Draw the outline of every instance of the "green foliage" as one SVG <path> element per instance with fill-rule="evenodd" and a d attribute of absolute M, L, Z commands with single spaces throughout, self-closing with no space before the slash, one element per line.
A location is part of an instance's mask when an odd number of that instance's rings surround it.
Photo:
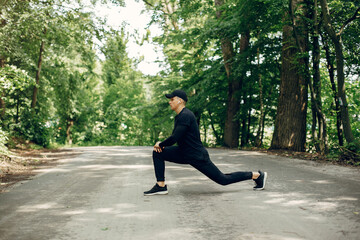
<path fill-rule="evenodd" d="M 168 67 L 156 76 L 146 76 L 135 70 L 136 62 L 128 57 L 127 48 L 129 35 L 122 29 L 110 29 L 103 20 L 95 19 L 94 14 L 82 8 L 81 2 L 70 7 L 70 1 L 7 1 L 0 13 L 0 62 L 6 65 L 0 69 L 0 95 L 5 104 L 1 109 L 0 150 L 4 149 L 8 137 L 19 136 L 45 147 L 58 144 L 95 145 L 151 145 L 171 134 L 174 114 L 170 109 L 164 94 L 178 88 L 184 89 L 189 95 L 188 107 L 194 112 L 199 122 L 202 140 L 207 147 L 223 145 L 224 129 L 229 91 L 229 86 L 224 64 L 221 39 L 226 37 L 231 40 L 233 51 L 231 79 L 241 83 L 241 90 L 235 93 L 241 105 L 235 120 L 241 122 L 241 136 L 244 146 L 254 146 L 263 107 L 265 128 L 263 146 L 269 145 L 274 124 L 280 85 L 283 17 L 288 8 L 288 1 L 280 0 L 228 0 L 219 8 L 215 8 L 214 1 L 202 0 L 183 0 L 167 1 L 169 8 L 164 7 L 164 1 L 149 0 L 148 10 L 153 13 L 152 22 L 158 22 L 162 27 L 164 33 L 153 40 L 162 47 L 165 59 L 162 65 Z M 356 20 L 344 27 L 342 37 L 345 60 L 346 86 L 348 105 L 353 131 L 356 138 L 360 138 L 360 116 L 359 50 L 360 22 Z M 356 154 L 356 145 L 338 146 L 335 103 L 325 59 L 325 50 L 321 48 L 321 72 L 323 111 L 326 117 L 330 151 L 336 158 L 348 150 Z M 338 32 L 343 25 L 355 12 L 357 8 L 354 1 L 328 0 L 335 28 Z M 39 84 L 35 84 L 41 42 L 45 44 Z M 244 52 L 240 52 L 241 38 L 246 33 L 250 33 L 249 46 Z M 33 86 L 38 87 L 38 102 L 35 109 L 30 109 Z M 126 2 L 113 0 L 101 1 L 93 0 L 93 4 L 110 3 L 123 6 Z M 330 58 L 335 67 L 334 48 L 329 42 Z M 308 50 L 304 55 L 312 57 L 311 43 Z M 218 10 L 223 11 L 220 19 L 215 15 Z M 308 149 L 314 147 L 314 142 L 308 141 Z M 327 41 L 324 31 L 320 28 L 321 36 Z M 310 27 L 313 20 L 305 19 Z"/>
<path fill-rule="evenodd" d="M 45 122 L 43 118 L 41 116 L 34 114 L 27 110 L 28 111 L 24 111 L 21 117 L 20 122 L 21 123 L 16 126 L 16 135 L 13 136 L 15 136 L 27 139 L 34 143 L 43 147 L 49 147 L 51 139 L 52 129 L 48 126 L 49 122 Z"/>
<path fill-rule="evenodd" d="M 18 124 L 21 112 L 21 111 L 28 108 L 30 104 L 30 98 L 26 95 L 32 88 L 35 84 L 35 80 L 29 76 L 25 70 L 22 70 L 15 66 L 11 65 L 8 65 L 0 69 L 0 89 L 2 90 L 2 94 L 1 98 L 4 103 L 6 108 L 2 109 L 2 124 L 3 129 L 9 130 L 14 122 Z"/>
<path fill-rule="evenodd" d="M 154 40 L 163 46 L 169 68 L 163 77 L 178 79 L 178 83 L 164 82 L 164 87 L 170 89 L 183 88 L 189 92 L 194 93 L 188 105 L 196 114 L 199 119 L 208 125 L 211 131 L 206 131 L 208 140 L 220 145 L 223 137 L 228 93 L 227 79 L 222 58 L 220 38 L 226 37 L 232 41 L 235 53 L 232 66 L 232 78 L 242 83 L 242 90 L 236 94 L 242 103 L 241 111 L 237 115 L 239 120 L 246 118 L 248 112 L 254 110 L 255 114 L 252 118 L 251 125 L 255 124 L 259 115 L 259 100 L 258 76 L 261 75 L 263 82 L 263 93 L 266 98 L 266 123 L 271 126 L 276 113 L 277 94 L 280 72 L 281 37 L 278 33 L 282 27 L 281 20 L 283 15 L 284 1 L 226 1 L 219 9 L 215 9 L 213 1 L 179 1 L 178 10 L 171 14 L 172 19 L 176 19 L 179 29 L 175 29 L 170 26 L 164 26 L 164 34 Z M 239 53 L 241 35 L 249 29 L 251 33 L 251 44 L 246 53 Z M 216 16 L 216 10 L 223 11 L 222 17 L 219 21 Z M 257 65 L 258 53 L 261 60 Z M 254 131 L 254 127 L 250 126 L 249 130 Z M 160 18 L 158 22 L 162 22 L 165 18 Z M 204 135 L 207 128 L 201 123 L 204 127 Z M 254 133 L 244 133 L 250 136 Z"/>
<path fill-rule="evenodd" d="M 30 77 L 26 71 L 20 69 L 13 65 L 9 65 L 11 66 L 6 66 L 2 68 L 0 68 L 0 87 L 3 91 L 5 96 L 4 97 L 7 102 L 11 100 L 11 99 L 15 99 L 19 97 L 24 94 L 27 89 L 35 85 L 35 81 L 34 78 Z"/>
<path fill-rule="evenodd" d="M 4 132 L 0 126 L 0 154 L 4 154 L 4 155 L 8 153 L 8 150 L 6 146 L 8 140 L 7 133 L 5 131 Z"/>

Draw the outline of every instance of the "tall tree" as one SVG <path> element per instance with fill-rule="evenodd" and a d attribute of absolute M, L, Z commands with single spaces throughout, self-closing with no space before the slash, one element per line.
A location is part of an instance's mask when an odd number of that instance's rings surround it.
<path fill-rule="evenodd" d="M 4 98 L 4 90 L 2 91 L 0 91 L 0 119 L 2 120 L 4 118 L 5 112 L 6 107 L 5 102 L 3 98 Z M 0 68 L 4 68 L 5 66 L 5 58 L 1 52 L 0 54 Z M 0 24 L 0 29 L 7 24 L 5 19 L 1 19 Z M 0 9 L 0 17 L 2 13 L 2 12 Z M 1 4 L 4 5 L 6 4 Z"/>
<path fill-rule="evenodd" d="M 127 55 L 126 48 L 127 38 L 126 40 L 124 32 L 113 31 L 112 33 L 106 36 L 107 37 L 105 45 L 101 49 L 104 54 L 105 58 L 102 64 L 103 68 L 104 90 L 103 101 L 104 123 L 105 125 L 104 132 L 107 138 L 112 140 L 112 142 L 120 144 L 128 143 L 126 144 L 136 144 L 138 139 L 139 143 L 145 140 L 145 136 L 142 138 L 134 136 L 142 134 L 140 134 L 142 127 L 141 121 L 139 117 L 141 111 L 139 111 L 141 101 L 144 98 L 142 80 L 139 74 L 134 71 L 132 61 Z"/>
<path fill-rule="evenodd" d="M 258 76 L 259 94 L 260 114 L 258 124 L 257 133 L 255 141 L 255 147 L 261 147 L 263 139 L 264 131 L 265 114 L 264 111 L 264 96 L 263 91 L 262 76 L 259 70 L 260 62 L 260 58 L 259 49 L 257 49 L 257 64 Z"/>
<path fill-rule="evenodd" d="M 271 149 L 287 149 L 295 151 L 305 151 L 306 135 L 307 100 L 307 88 L 307 78 L 300 66 L 308 66 L 305 58 L 301 54 L 301 49 L 307 49 L 307 35 L 305 25 L 302 19 L 303 15 L 302 10 L 304 10 L 302 6 L 303 0 L 290 0 L 289 5 L 289 11 L 285 15 L 286 22 L 283 28 L 283 37 L 282 60 L 281 75 L 280 92 L 275 127 L 271 144 Z M 296 31 L 302 31 L 301 35 L 295 38 Z"/>
<path fill-rule="evenodd" d="M 352 132 L 350 118 L 349 119 L 348 103 L 346 93 L 345 85 L 344 64 L 343 45 L 341 36 L 346 26 L 354 20 L 360 17 L 359 13 L 360 7 L 357 8 L 354 14 L 351 18 L 347 19 L 338 32 L 336 32 L 331 19 L 330 12 L 328 5 L 327 0 L 320 0 L 322 15 L 323 24 L 326 32 L 329 36 L 335 47 L 336 59 L 337 83 L 338 83 L 337 90 L 340 105 L 341 117 L 343 125 L 345 138 L 348 143 L 354 142 L 355 138 Z"/>
<path fill-rule="evenodd" d="M 225 124 L 224 133 L 224 145 L 228 147 L 233 148 L 238 147 L 239 143 L 239 131 L 240 127 L 239 120 L 235 117 L 240 108 L 239 101 L 237 94 L 241 87 L 240 83 L 233 75 L 232 68 L 232 64 L 234 60 L 234 54 L 233 45 L 229 37 L 225 36 L 221 36 L 220 40 L 223 57 L 224 64 L 226 72 L 228 84 L 228 93 L 227 108 Z M 215 0 L 215 6 L 217 7 L 216 16 L 219 21 L 221 21 L 223 12 L 222 8 L 224 4 L 224 0 Z M 245 36 L 242 37 L 245 39 Z"/>
<path fill-rule="evenodd" d="M 334 101 L 335 105 L 336 123 L 337 134 L 339 146 L 344 146 L 343 128 L 341 114 L 340 108 L 339 99 L 337 96 L 337 90 L 335 80 L 335 67 L 333 63 L 333 59 L 331 55 L 328 42 L 324 35 L 322 35 L 322 41 L 325 52 L 326 59 L 328 72 L 331 85 L 332 94 Z"/>
<path fill-rule="evenodd" d="M 36 78 L 36 85 L 34 86 L 32 99 L 31 108 L 34 109 L 36 105 L 37 100 L 38 88 L 40 81 L 40 77 L 42 65 L 44 48 L 45 43 L 44 39 L 42 39 L 40 45 L 39 55 L 35 80 Z M 45 26 L 43 33 L 45 37 L 47 30 L 47 29 Z"/>
<path fill-rule="evenodd" d="M 312 26 L 310 30 L 312 35 L 312 48 L 313 78 L 309 82 L 309 87 L 311 95 L 312 122 L 312 129 L 311 127 L 312 138 L 317 152 L 324 154 L 328 152 L 327 129 L 326 121 L 325 116 L 322 110 L 321 86 L 320 69 L 320 51 L 319 38 L 318 7 L 318 1 L 314 0 L 314 3 L 312 7 L 312 11 L 308 10 L 310 11 L 312 16 Z M 310 8 L 309 4 L 307 8 Z"/>

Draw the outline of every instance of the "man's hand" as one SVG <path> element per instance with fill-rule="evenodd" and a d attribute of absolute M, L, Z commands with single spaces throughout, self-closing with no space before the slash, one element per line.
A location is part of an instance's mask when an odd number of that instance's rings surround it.
<path fill-rule="evenodd" d="M 160 153 L 162 152 L 162 148 L 158 145 L 161 143 L 160 141 L 158 142 L 154 145 L 154 151 Z"/>

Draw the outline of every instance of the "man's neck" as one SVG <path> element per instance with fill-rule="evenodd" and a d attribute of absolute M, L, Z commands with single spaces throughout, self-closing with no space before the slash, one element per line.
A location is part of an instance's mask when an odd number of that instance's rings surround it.
<path fill-rule="evenodd" d="M 180 106 L 176 109 L 175 110 L 175 111 L 178 115 L 185 107 L 186 106 L 182 105 Z"/>

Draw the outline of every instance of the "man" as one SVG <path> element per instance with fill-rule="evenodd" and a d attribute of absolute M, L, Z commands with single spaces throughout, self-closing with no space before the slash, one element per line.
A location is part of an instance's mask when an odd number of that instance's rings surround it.
<path fill-rule="evenodd" d="M 175 120 L 174 128 L 171 136 L 162 142 L 158 142 L 154 145 L 153 158 L 154 169 L 157 182 L 153 188 L 143 194 L 147 196 L 152 195 L 168 194 L 167 186 L 165 183 L 165 161 L 167 161 L 179 164 L 189 164 L 201 172 L 215 182 L 222 185 L 226 185 L 246 180 L 254 179 L 256 186 L 252 189 L 257 190 L 263 190 L 265 187 L 267 177 L 267 173 L 262 171 L 256 172 L 236 172 L 228 174 L 222 173 L 212 162 L 207 151 L 201 142 L 199 128 L 194 114 L 188 109 L 185 106 L 188 100 L 185 92 L 181 90 L 176 90 L 171 93 L 164 95 L 171 100 L 169 102 L 171 109 L 177 113 Z M 177 142 L 178 146 L 172 146 Z"/>

